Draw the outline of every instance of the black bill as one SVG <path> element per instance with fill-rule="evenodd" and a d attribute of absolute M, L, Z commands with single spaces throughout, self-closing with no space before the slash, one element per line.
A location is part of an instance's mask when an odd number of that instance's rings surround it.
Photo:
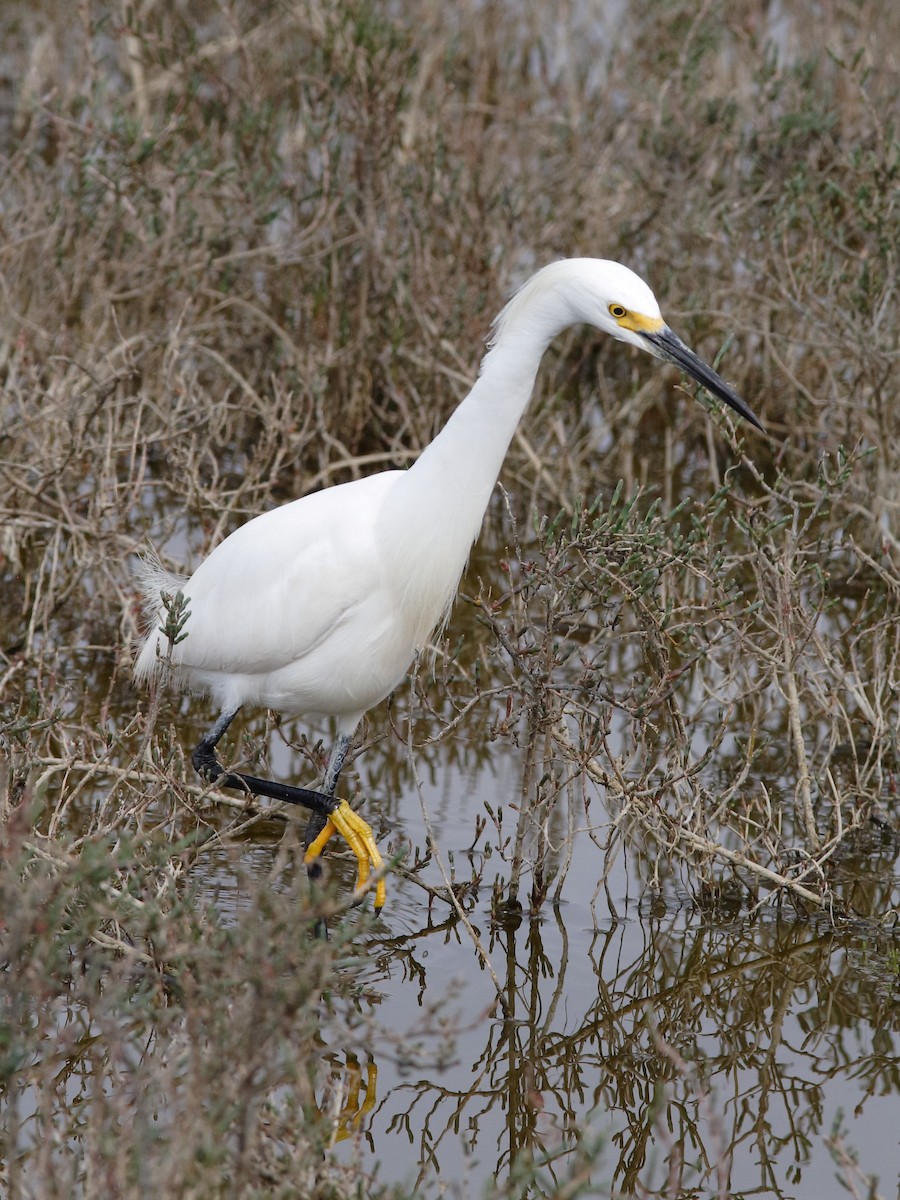
<path fill-rule="evenodd" d="M 728 384 L 666 326 L 658 332 L 641 331 L 641 335 L 648 345 L 648 349 L 657 357 L 676 365 L 759 430 L 765 432 L 764 427 L 747 405 Z"/>

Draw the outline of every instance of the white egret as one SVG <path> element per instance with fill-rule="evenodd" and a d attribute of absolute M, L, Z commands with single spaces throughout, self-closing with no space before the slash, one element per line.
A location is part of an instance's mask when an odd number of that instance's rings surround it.
<path fill-rule="evenodd" d="M 193 752 L 192 763 L 208 779 L 257 794 L 304 805 L 326 822 L 307 850 L 306 862 L 314 861 L 335 829 L 346 837 L 357 858 L 359 889 L 382 863 L 369 825 L 334 793 L 351 740 L 362 714 L 390 694 L 448 613 L 514 432 L 529 400 L 542 356 L 551 341 L 567 327 L 583 322 L 677 366 L 760 430 L 762 425 L 741 398 L 666 326 L 652 291 L 642 279 L 620 263 L 594 259 L 570 259 L 549 264 L 524 284 L 499 315 L 475 385 L 410 470 L 391 470 L 319 491 L 255 517 L 218 544 L 188 580 L 170 575 L 153 562 L 144 563 L 142 584 L 151 627 L 136 658 L 135 679 L 145 681 L 163 668 L 169 640 L 159 625 L 165 618 L 160 594 L 182 592 L 186 603 L 185 637 L 172 647 L 168 670 L 183 687 L 211 694 L 220 709 L 218 719 Z M 319 793 L 222 769 L 214 748 L 243 705 L 267 707 L 285 714 L 334 717 L 337 734 Z M 384 905 L 384 879 L 376 888 L 376 908 Z"/>

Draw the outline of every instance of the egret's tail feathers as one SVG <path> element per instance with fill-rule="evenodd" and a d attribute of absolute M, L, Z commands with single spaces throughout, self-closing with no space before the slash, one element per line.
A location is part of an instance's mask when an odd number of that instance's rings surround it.
<path fill-rule="evenodd" d="M 168 572 L 154 552 L 149 552 L 140 558 L 135 574 L 142 597 L 142 602 L 147 630 L 134 666 L 134 678 L 137 683 L 144 683 L 162 667 L 162 660 L 157 648 L 162 646 L 162 636 L 160 628 L 165 616 L 161 599 L 162 593 L 174 594 L 183 589 L 187 581 L 187 577 Z"/>

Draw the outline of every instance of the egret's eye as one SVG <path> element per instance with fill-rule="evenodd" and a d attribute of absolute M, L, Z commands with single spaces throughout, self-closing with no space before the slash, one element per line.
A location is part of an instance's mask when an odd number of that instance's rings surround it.
<path fill-rule="evenodd" d="M 612 316 L 617 319 L 621 319 L 627 315 L 627 310 L 622 305 L 613 303 L 609 305 L 609 311 Z"/>

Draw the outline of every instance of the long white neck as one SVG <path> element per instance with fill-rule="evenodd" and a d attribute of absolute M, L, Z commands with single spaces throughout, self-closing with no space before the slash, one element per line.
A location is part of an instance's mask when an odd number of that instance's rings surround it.
<path fill-rule="evenodd" d="M 501 338 L 484 358 L 477 382 L 435 438 L 408 472 L 404 484 L 417 501 L 441 514 L 441 524 L 446 520 L 448 501 L 452 500 L 455 522 L 467 519 L 471 529 L 470 545 L 476 536 L 512 438 L 530 398 L 541 359 L 549 338 L 542 343 L 528 345 Z"/>
<path fill-rule="evenodd" d="M 546 280 L 544 269 L 519 292 L 497 321 L 494 344 L 483 360 L 477 382 L 437 436 L 398 483 L 385 513 L 394 547 L 392 568 L 396 579 L 404 581 L 403 602 L 415 607 L 420 643 L 442 618 L 453 598 L 516 427 L 530 399 L 542 355 L 552 339 L 581 316 L 557 285 L 556 271 Z"/>

